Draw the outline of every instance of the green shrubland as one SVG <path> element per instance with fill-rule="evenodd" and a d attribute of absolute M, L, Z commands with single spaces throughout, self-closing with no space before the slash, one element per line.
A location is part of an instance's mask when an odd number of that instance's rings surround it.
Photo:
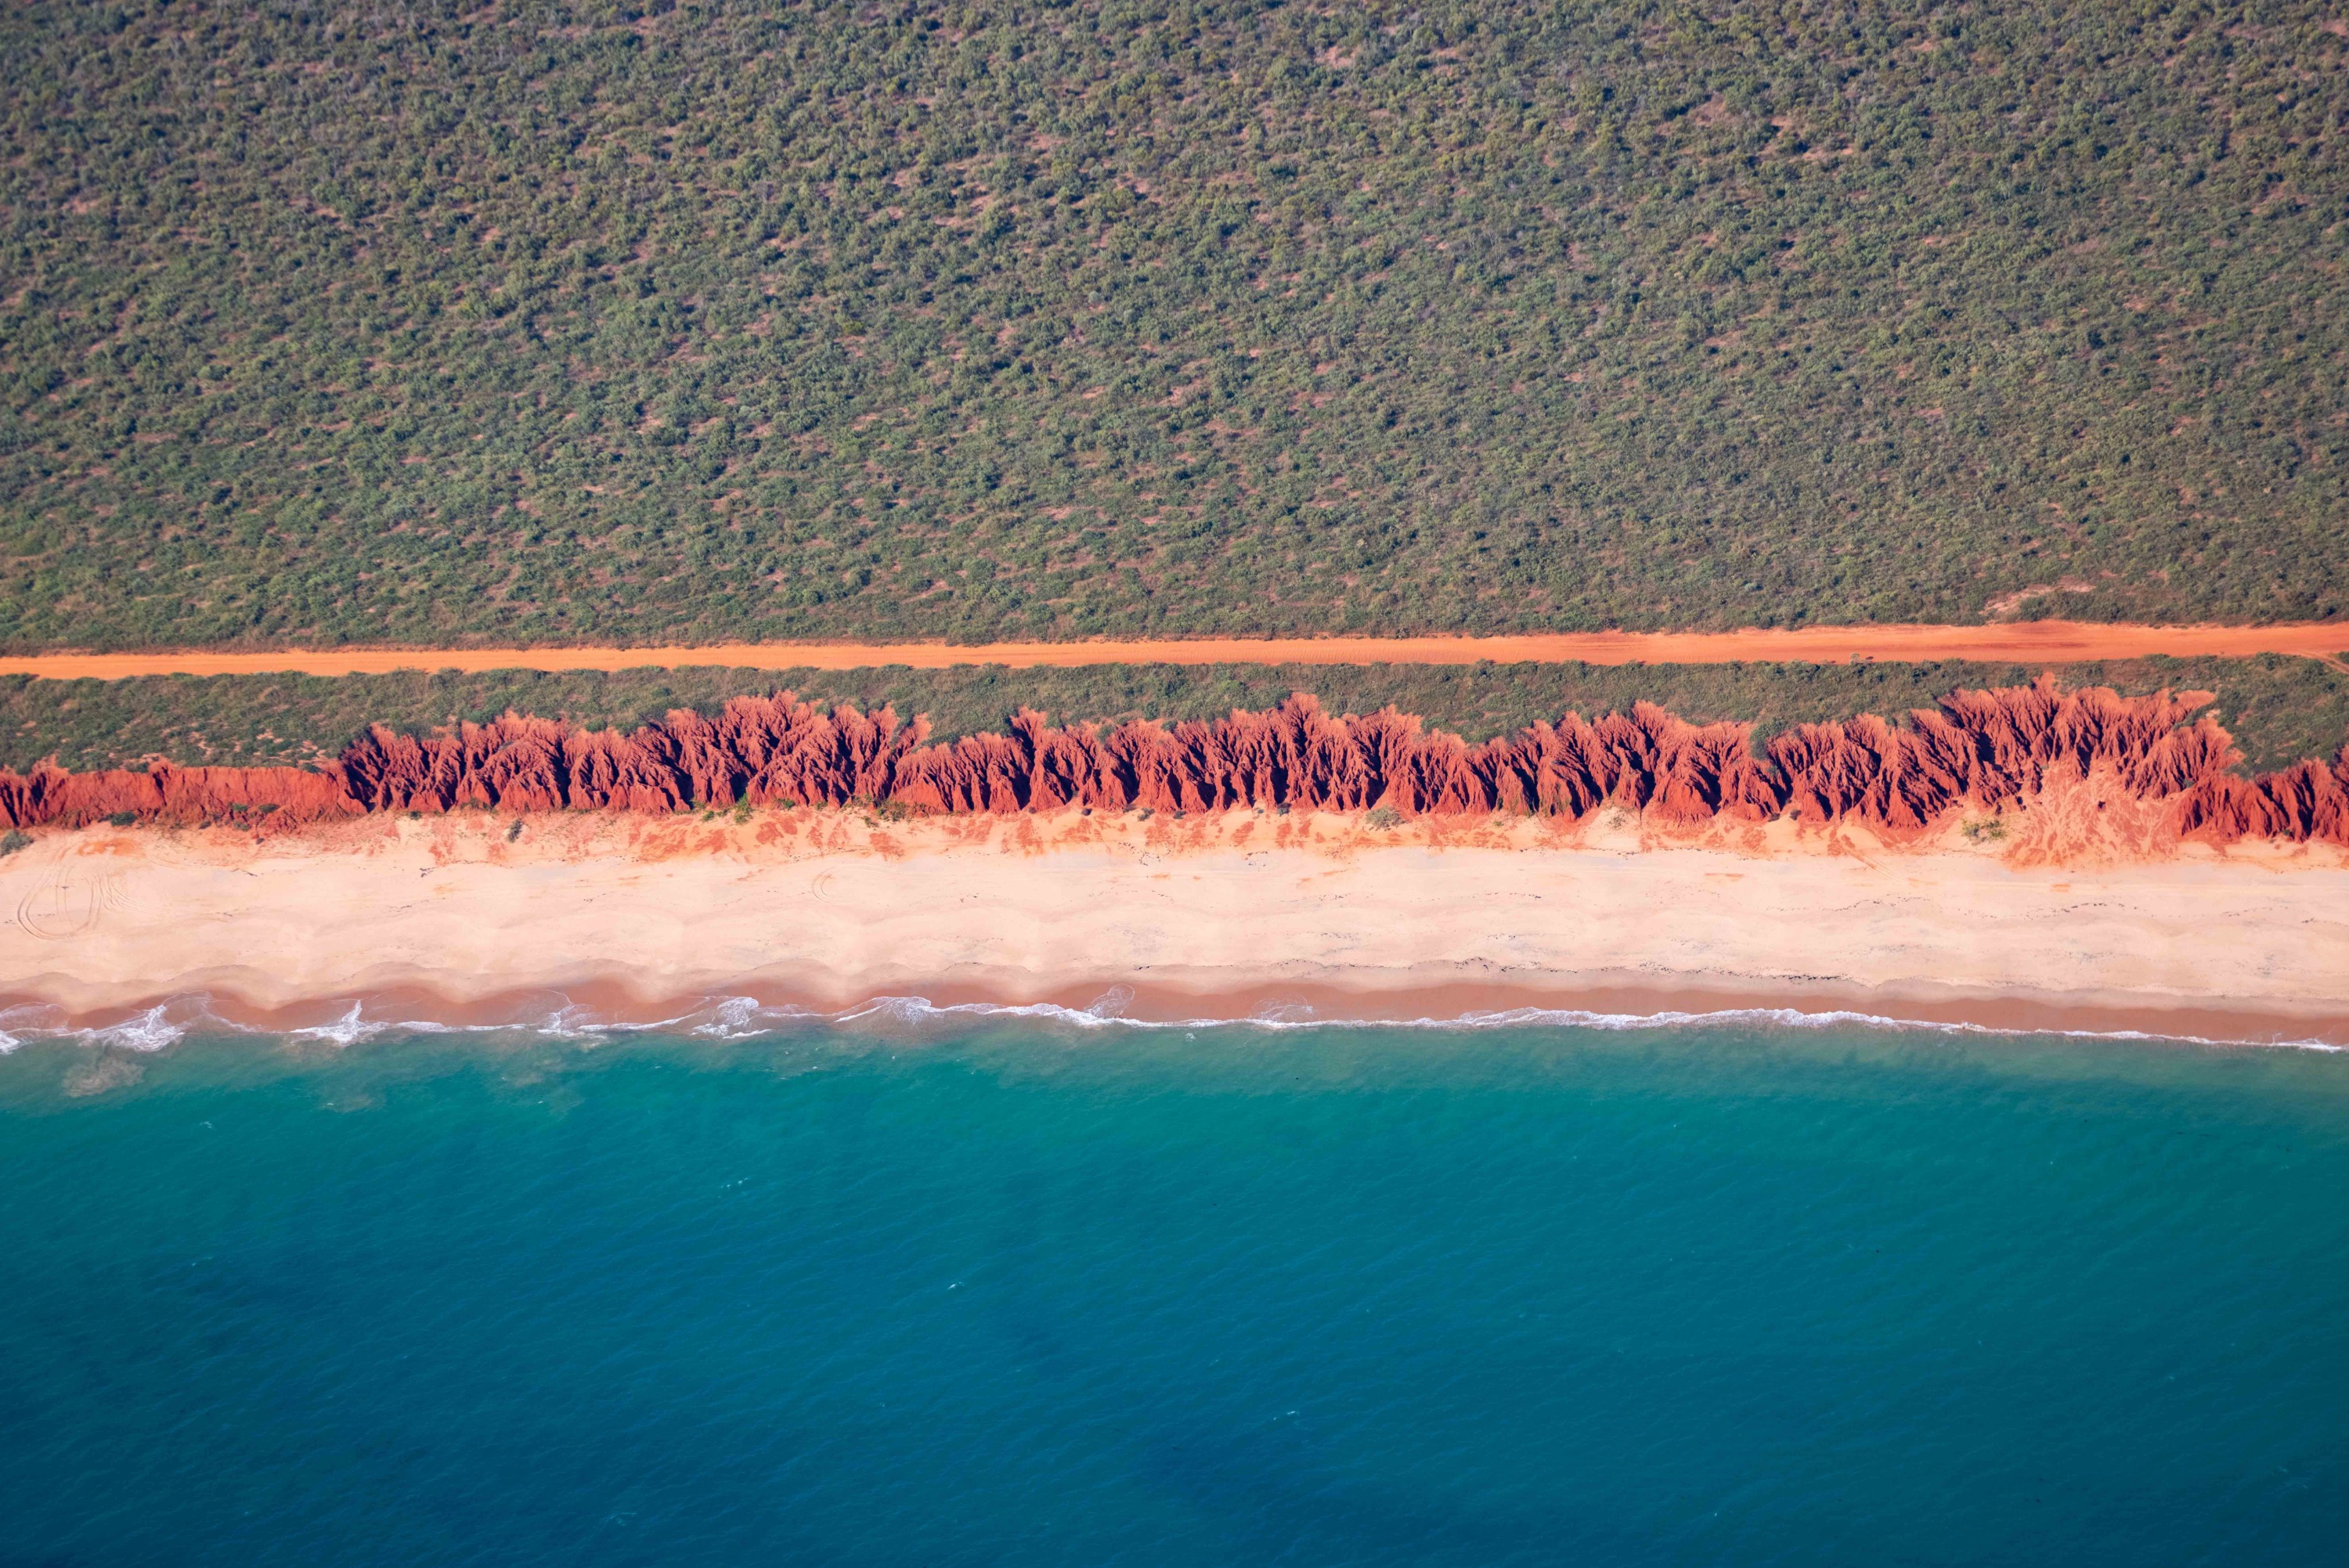
<path fill-rule="evenodd" d="M 11 5 L 0 28 L 0 645 L 39 646 L 1433 631 L 1733 625 L 2059 614 L 2094 618 L 2323 619 L 2344 614 L 2349 379 L 2349 45 L 2333 5 L 2117 4 L 1187 3 L 693 5 L 124 2 Z"/>

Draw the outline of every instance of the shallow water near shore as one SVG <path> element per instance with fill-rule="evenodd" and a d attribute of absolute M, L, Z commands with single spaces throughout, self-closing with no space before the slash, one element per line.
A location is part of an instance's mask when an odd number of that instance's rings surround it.
<path fill-rule="evenodd" d="M 1723 1020 L 1655 1027 L 1088 1029 L 1064 1021 L 896 1013 L 734 1037 L 382 1035 L 356 1043 L 190 1035 L 162 1053 L 30 1038 L 0 1067 L 0 1562 L 694 1563 L 2332 1562 L 2349 1508 L 2349 1055 Z"/>

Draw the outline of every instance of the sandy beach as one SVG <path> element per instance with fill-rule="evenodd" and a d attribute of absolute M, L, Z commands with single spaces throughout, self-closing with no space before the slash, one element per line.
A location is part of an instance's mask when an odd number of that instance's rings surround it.
<path fill-rule="evenodd" d="M 455 1020 L 554 992 L 616 1016 L 651 1016 L 720 995 L 837 1009 L 883 995 L 1084 1006 L 1122 986 L 1135 1015 L 1233 1016 L 1275 1005 L 1346 1016 L 1448 1016 L 1480 1008 L 1543 1005 L 1627 1012 L 1779 1005 L 2010 1026 L 2127 1028 L 2219 1038 L 2349 1038 L 2349 858 L 2333 846 L 2151 844 L 2149 825 L 2057 793 L 1969 840 L 1959 822 L 1912 844 L 1888 844 L 1857 830 L 1726 824 L 1676 837 L 1618 810 L 1575 823 L 1498 818 L 1372 826 L 1360 816 L 1082 814 L 889 821 L 850 811 L 780 810 L 717 817 L 383 817 L 261 841 L 229 829 L 50 831 L 0 863 L 0 999 L 103 1023 L 167 998 L 206 994 L 223 1015 L 282 1023 L 367 1006 Z"/>

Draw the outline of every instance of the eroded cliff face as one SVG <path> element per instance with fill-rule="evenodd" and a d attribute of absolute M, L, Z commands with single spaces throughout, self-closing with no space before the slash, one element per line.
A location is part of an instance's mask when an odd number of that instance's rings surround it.
<path fill-rule="evenodd" d="M 2047 678 L 2033 686 L 1957 692 L 1899 726 L 1872 716 L 1786 730 L 1756 754 L 1746 724 L 1692 725 L 1651 704 L 1587 720 L 1576 714 L 1475 746 L 1398 712 L 1330 716 L 1310 696 L 1210 722 L 1054 725 L 1023 709 L 1003 732 L 927 745 L 925 722 L 843 707 L 825 713 L 788 695 L 736 697 L 714 718 L 682 710 L 626 735 L 515 715 L 423 738 L 373 727 L 334 761 L 313 769 L 153 767 L 149 772 L 0 771 L 0 823 L 78 825 L 125 812 L 143 821 L 241 820 L 264 831 L 375 811 L 457 810 L 673 811 L 693 806 L 895 804 L 919 813 L 1004 813 L 1076 807 L 1206 812 L 1240 806 L 1345 810 L 1386 807 L 1404 816 L 1503 812 L 1578 817 L 1612 803 L 1670 823 L 1693 825 L 1719 817 L 1863 822 L 1895 836 L 1922 831 L 1954 810 L 1993 810 L 2028 800 L 2052 774 L 2106 777 L 2138 800 L 2165 803 L 2173 832 L 2221 841 L 2251 836 L 2349 842 L 2349 751 L 2249 780 L 2230 771 L 2238 755 L 2197 694 L 2125 698 L 2106 688 L 2064 691 Z"/>
<path fill-rule="evenodd" d="M 54 823 L 76 827 L 124 813 L 141 820 L 185 822 L 245 819 L 255 825 L 290 826 L 333 817 L 362 815 L 368 809 L 352 795 L 336 768 L 183 768 L 158 761 L 146 771 L 115 770 L 73 773 L 45 764 L 24 775 L 0 769 L 0 824 L 15 827 Z"/>

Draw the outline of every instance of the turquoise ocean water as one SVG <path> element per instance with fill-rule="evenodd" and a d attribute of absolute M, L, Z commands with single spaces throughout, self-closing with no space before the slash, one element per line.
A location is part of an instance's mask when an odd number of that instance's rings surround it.
<path fill-rule="evenodd" d="M 2349 1559 L 2349 1055 L 1728 1021 L 1641 1028 L 1084 1028 L 1043 1018 L 902 1016 L 717 1037 L 378 1035 L 355 1044 L 191 1035 L 162 1053 L 33 1038 L 0 1058 L 0 1563 L 2323 1563 Z"/>

